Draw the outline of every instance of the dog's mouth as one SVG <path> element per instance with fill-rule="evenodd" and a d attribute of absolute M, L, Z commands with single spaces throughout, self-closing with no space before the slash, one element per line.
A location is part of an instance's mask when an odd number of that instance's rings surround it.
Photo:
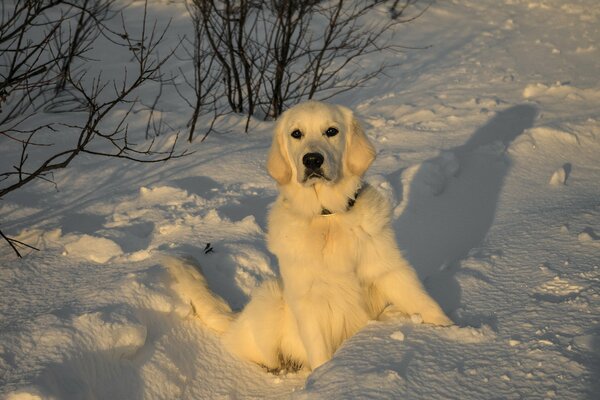
<path fill-rule="evenodd" d="M 321 180 L 330 181 L 331 179 L 325 175 L 325 174 L 321 168 L 317 169 L 305 169 L 303 182 L 305 183 L 310 181 L 313 180 Z"/>

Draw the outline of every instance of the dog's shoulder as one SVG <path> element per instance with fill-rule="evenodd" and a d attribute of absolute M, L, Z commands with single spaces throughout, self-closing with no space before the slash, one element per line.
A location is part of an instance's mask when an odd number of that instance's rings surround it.
<path fill-rule="evenodd" d="M 305 223 L 306 219 L 303 215 L 295 210 L 293 204 L 284 197 L 285 196 L 280 195 L 270 207 L 268 214 L 268 223 L 270 227 L 282 224 L 286 226 Z"/>
<path fill-rule="evenodd" d="M 386 197 L 382 195 L 379 191 L 366 182 L 361 189 L 352 208 L 348 214 L 355 219 L 357 224 L 360 224 L 361 228 L 371 234 L 376 234 L 389 226 L 391 222 L 391 207 Z"/>
<path fill-rule="evenodd" d="M 268 214 L 267 245 L 272 252 L 276 253 L 280 250 L 279 246 L 287 247 L 292 239 L 292 237 L 301 236 L 300 233 L 306 229 L 309 221 L 299 213 L 295 212 L 290 202 L 280 195 L 270 207 Z"/>

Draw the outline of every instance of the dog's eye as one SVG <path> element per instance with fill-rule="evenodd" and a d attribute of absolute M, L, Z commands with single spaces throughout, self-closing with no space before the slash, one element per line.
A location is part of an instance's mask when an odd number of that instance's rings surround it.
<path fill-rule="evenodd" d="M 302 136 L 302 132 L 299 130 L 294 130 L 291 134 L 291 136 L 295 139 L 300 139 Z"/>
<path fill-rule="evenodd" d="M 331 127 L 327 129 L 325 133 L 327 137 L 332 137 L 338 134 L 338 129 Z"/>

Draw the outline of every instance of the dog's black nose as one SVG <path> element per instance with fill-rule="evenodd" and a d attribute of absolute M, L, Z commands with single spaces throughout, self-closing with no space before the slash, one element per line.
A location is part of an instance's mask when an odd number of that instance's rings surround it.
<path fill-rule="evenodd" d="M 318 153 L 308 153 L 303 156 L 303 162 L 304 166 L 310 169 L 315 170 L 319 168 L 323 163 L 324 162 L 324 158 L 322 154 Z"/>

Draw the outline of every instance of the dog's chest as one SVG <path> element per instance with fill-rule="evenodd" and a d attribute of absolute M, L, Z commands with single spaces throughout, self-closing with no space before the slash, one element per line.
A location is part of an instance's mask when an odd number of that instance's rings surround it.
<path fill-rule="evenodd" d="M 335 254 L 339 256 L 343 253 L 352 253 L 347 250 L 354 248 L 357 242 L 357 238 L 355 232 L 355 227 L 348 226 L 347 224 L 341 223 L 340 218 L 336 215 L 317 217 L 309 224 L 304 233 L 305 239 L 310 240 L 316 240 L 320 243 L 322 251 L 324 255 L 330 254 Z"/>
<path fill-rule="evenodd" d="M 279 230 L 277 237 L 270 238 L 278 243 L 274 252 L 280 258 L 281 264 L 284 268 L 291 263 L 296 267 L 301 264 L 303 270 L 308 271 L 312 270 L 316 273 L 337 272 L 354 272 L 358 261 L 360 248 L 365 245 L 359 237 L 362 231 L 359 225 L 352 225 L 335 214 L 330 216 L 322 216 L 289 225 Z"/>

